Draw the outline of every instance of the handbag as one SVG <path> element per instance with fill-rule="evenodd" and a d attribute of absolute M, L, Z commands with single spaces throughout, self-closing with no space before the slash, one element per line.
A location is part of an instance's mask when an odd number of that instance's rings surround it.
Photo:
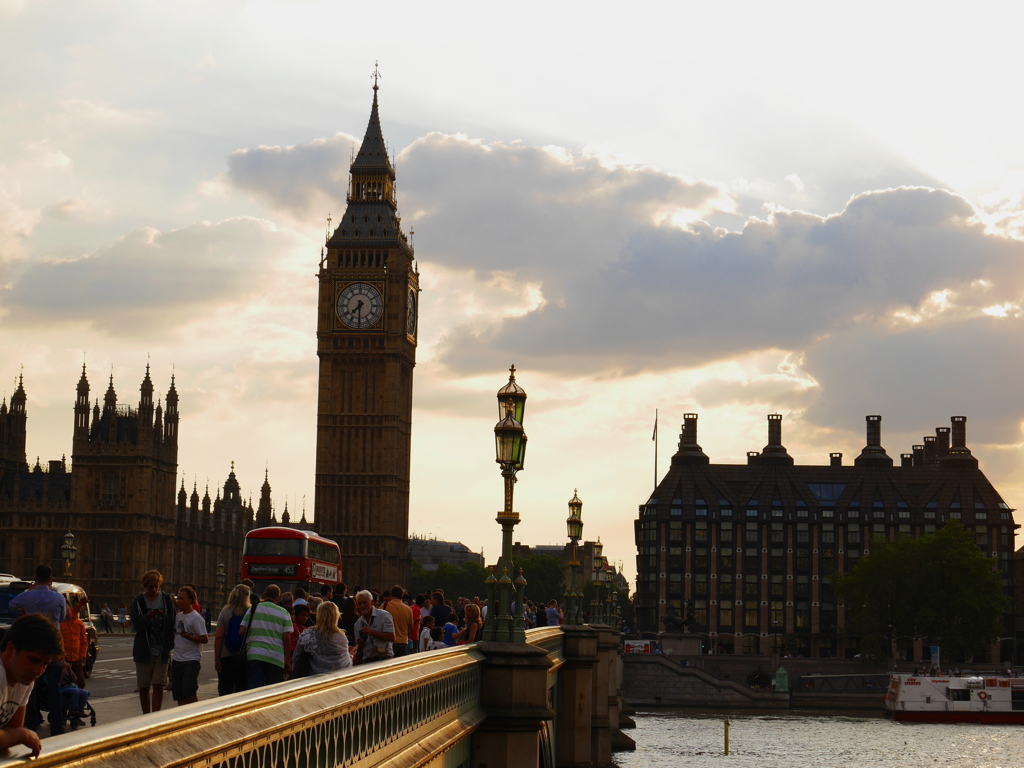
<path fill-rule="evenodd" d="M 247 646 L 250 633 L 247 628 L 246 633 L 242 640 L 242 644 L 238 651 L 231 655 L 240 662 L 244 662 L 247 658 Z M 248 616 L 247 627 L 251 627 L 252 620 L 259 603 L 251 605 Z"/>
<path fill-rule="evenodd" d="M 299 653 L 293 660 L 292 669 L 289 679 L 295 679 L 301 677 L 309 676 L 312 672 L 311 667 L 311 663 L 309 655 L 301 645 L 298 647 Z"/>

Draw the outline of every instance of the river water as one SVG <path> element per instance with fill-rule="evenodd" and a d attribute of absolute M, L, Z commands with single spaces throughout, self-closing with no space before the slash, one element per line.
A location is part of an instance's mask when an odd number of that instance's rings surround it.
<path fill-rule="evenodd" d="M 925 768 L 1024 768 L 1024 726 L 989 726 L 966 724 L 898 724 L 882 718 L 788 714 L 782 715 L 723 713 L 696 716 L 688 711 L 638 711 L 634 717 L 637 727 L 624 732 L 637 742 L 637 751 L 615 753 L 615 763 L 621 768 L 806 768 L 852 768 L 909 766 Z M 730 720 L 730 756 L 724 756 L 724 719 Z"/>

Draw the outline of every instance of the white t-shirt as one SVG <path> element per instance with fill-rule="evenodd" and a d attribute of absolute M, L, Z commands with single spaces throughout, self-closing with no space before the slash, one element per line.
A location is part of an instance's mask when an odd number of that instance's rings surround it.
<path fill-rule="evenodd" d="M 16 683 L 8 686 L 5 667 L 0 662 L 0 727 L 6 726 L 19 708 L 26 705 L 33 689 L 33 685 L 25 685 Z"/>
<path fill-rule="evenodd" d="M 431 632 L 430 628 L 424 627 L 421 631 L 419 641 L 419 648 L 420 652 L 428 650 L 428 645 L 431 640 Z"/>
<path fill-rule="evenodd" d="M 202 645 L 184 637 L 183 634 L 194 636 L 206 635 L 207 633 L 205 621 L 199 613 L 193 610 L 189 613 L 180 612 L 175 616 L 174 660 L 179 662 L 190 661 L 202 661 Z"/>

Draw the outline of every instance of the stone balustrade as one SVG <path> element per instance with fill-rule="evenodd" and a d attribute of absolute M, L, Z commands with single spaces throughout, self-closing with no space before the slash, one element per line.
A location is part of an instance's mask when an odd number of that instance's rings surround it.
<path fill-rule="evenodd" d="M 282 768 L 289 766 L 368 766 L 452 768 L 557 767 L 612 766 L 612 743 L 629 743 L 618 731 L 622 692 L 622 659 L 618 633 L 607 627 L 540 628 L 527 633 L 527 644 L 485 643 L 420 654 L 325 675 L 309 677 L 78 731 L 44 740 L 43 753 L 32 765 L 43 767 L 110 768 L 152 766 L 182 768 Z M 0 757 L 0 768 L 23 766 L 26 750 L 18 746 Z M 95 702 L 102 723 L 102 700 Z"/>

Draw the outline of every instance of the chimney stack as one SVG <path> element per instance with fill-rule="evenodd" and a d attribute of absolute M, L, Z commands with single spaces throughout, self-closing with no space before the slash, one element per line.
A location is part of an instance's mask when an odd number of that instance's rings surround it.
<path fill-rule="evenodd" d="M 937 459 L 941 459 L 949 453 L 950 445 L 950 428 L 946 427 L 936 428 L 936 443 Z"/>
<path fill-rule="evenodd" d="M 694 413 L 688 413 L 684 415 L 684 421 L 681 436 L 681 443 L 680 447 L 685 446 L 693 446 L 697 445 L 697 423 L 698 415 Z"/>
<path fill-rule="evenodd" d="M 914 460 L 914 466 L 917 467 L 924 466 L 924 455 L 925 447 L 921 444 L 914 444 L 912 448 Z"/>
<path fill-rule="evenodd" d="M 866 445 L 855 461 L 855 466 L 893 466 L 893 461 L 887 454 L 881 444 L 881 415 L 867 415 L 866 420 Z"/>
<path fill-rule="evenodd" d="M 935 463 L 937 459 L 936 436 L 923 436 L 924 450 L 924 459 L 925 465 L 931 465 Z"/>
<path fill-rule="evenodd" d="M 834 452 L 830 454 L 830 467 L 838 467 L 842 466 L 842 458 L 843 454 L 840 452 Z"/>
<path fill-rule="evenodd" d="M 782 444 L 781 434 L 782 430 L 782 414 L 768 414 L 768 443 L 762 451 L 759 462 L 762 463 L 792 466 L 794 462 Z M 748 463 L 750 463 L 750 456 L 748 452 Z"/>
<path fill-rule="evenodd" d="M 900 453 L 901 462 L 900 466 L 903 468 L 909 467 L 913 467 L 914 463 L 914 453 Z"/>
<path fill-rule="evenodd" d="M 696 464 L 709 464 L 709 459 L 703 452 L 697 441 L 697 423 L 698 415 L 694 413 L 685 413 L 677 453 L 673 458 L 673 463 Z"/>
<path fill-rule="evenodd" d="M 951 445 L 942 460 L 944 466 L 953 465 L 969 467 L 978 467 L 978 462 L 966 445 L 966 416 L 952 416 L 951 421 Z"/>
<path fill-rule="evenodd" d="M 966 417 L 962 416 L 951 416 L 952 434 L 951 447 L 955 449 L 966 449 Z"/>

